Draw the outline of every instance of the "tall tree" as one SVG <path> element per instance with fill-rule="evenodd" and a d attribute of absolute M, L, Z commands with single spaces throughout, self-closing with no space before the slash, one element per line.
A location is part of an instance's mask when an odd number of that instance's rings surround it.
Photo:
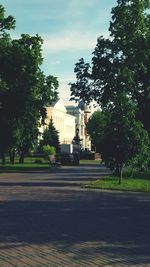
<path fill-rule="evenodd" d="M 142 154 L 147 154 L 147 159 L 150 152 L 150 144 L 148 134 L 140 121 L 136 120 L 136 112 L 135 105 L 131 101 L 124 93 L 119 93 L 121 94 L 117 95 L 115 100 L 111 107 L 109 107 L 109 120 L 105 127 L 104 132 L 102 143 L 102 157 L 108 166 L 115 170 L 116 173 L 119 177 L 119 183 L 123 182 L 122 181 L 122 170 L 124 165 L 137 156 L 142 159 Z"/>
<path fill-rule="evenodd" d="M 123 74 L 125 82 L 128 92 L 132 97 L 133 100 L 136 101 L 139 111 L 138 115 L 143 124 L 150 134 L 149 113 L 150 115 L 150 80 L 149 76 L 150 64 L 150 50 L 149 46 L 150 40 L 150 14 L 149 16 L 150 0 L 134 0 L 130 1 L 128 0 L 124 1 L 118 0 L 118 6 L 112 9 L 112 21 L 109 28 L 114 45 L 115 46 L 116 54 L 122 54 L 123 62 Z"/>
<path fill-rule="evenodd" d="M 43 134 L 42 138 L 40 142 L 39 149 L 41 151 L 43 150 L 43 146 L 48 145 L 55 147 L 57 152 L 61 151 L 60 150 L 59 133 L 56 129 L 53 123 L 52 118 L 51 119 L 48 126 L 43 133 Z"/>
<path fill-rule="evenodd" d="M 11 40 L 4 32 L 1 40 L 0 53 L 1 69 L 0 67 L 1 87 L 0 93 L 1 111 L 3 115 L 4 125 L 1 135 L 1 150 L 3 154 L 9 149 L 13 156 L 14 154 L 14 149 L 19 150 L 21 155 L 20 161 L 23 162 L 24 154 L 30 148 L 37 142 L 40 124 L 43 123 L 46 116 L 46 111 L 45 106 L 53 102 L 57 97 L 58 82 L 56 77 L 51 76 L 45 77 L 40 68 L 43 60 L 41 50 L 42 44 L 43 42 L 41 37 L 37 35 L 35 36 L 31 36 L 27 34 L 22 34 L 20 39 L 15 40 Z"/>
<path fill-rule="evenodd" d="M 14 29 L 15 27 L 15 19 L 11 16 L 5 17 L 5 9 L 1 4 L 0 6 L 0 123 L 1 127 L 0 132 L 0 152 L 2 157 L 3 165 L 5 162 L 5 153 L 9 146 L 10 142 L 10 138 L 11 128 L 9 122 L 7 104 L 7 93 L 9 89 L 7 84 L 5 80 L 3 79 L 4 65 L 4 58 L 9 58 L 9 50 L 11 46 L 11 39 L 8 33 L 7 34 L 7 30 Z"/>
<path fill-rule="evenodd" d="M 87 128 L 92 140 L 97 146 L 100 153 L 107 166 L 114 170 L 119 177 L 119 183 L 123 182 L 122 181 L 122 172 L 123 166 L 132 160 L 137 161 L 141 161 L 143 166 L 147 164 L 146 158 L 148 159 L 150 151 L 149 146 L 149 140 L 147 132 L 143 127 L 142 123 L 136 120 L 136 112 L 135 105 L 133 105 L 131 100 L 123 93 L 120 93 L 116 98 L 109 108 L 102 112 L 95 112 L 88 122 Z"/>
<path fill-rule="evenodd" d="M 103 108 L 110 104 L 118 93 L 122 91 L 126 92 L 136 104 L 138 108 L 138 117 L 142 122 L 146 130 L 150 133 L 149 115 L 150 113 L 150 81 L 149 77 L 150 61 L 150 50 L 149 46 L 150 40 L 150 16 L 149 14 L 150 0 L 117 0 L 118 5 L 112 9 L 112 18 L 109 29 L 110 33 L 110 38 L 105 38 L 102 36 L 98 38 L 96 47 L 94 49 L 91 67 L 81 58 L 75 67 L 75 70 L 77 81 L 71 84 L 71 90 L 73 98 L 83 98 L 88 101 L 93 99 L 99 103 Z"/>

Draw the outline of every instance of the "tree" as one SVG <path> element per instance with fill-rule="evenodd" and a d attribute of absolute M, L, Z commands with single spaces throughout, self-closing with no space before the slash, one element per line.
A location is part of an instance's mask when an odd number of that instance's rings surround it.
<path fill-rule="evenodd" d="M 47 156 L 52 155 L 56 155 L 56 151 L 55 147 L 48 145 L 44 145 L 43 148 L 43 150 L 46 155 Z"/>
<path fill-rule="evenodd" d="M 108 125 L 110 114 L 105 112 L 99 111 L 95 111 L 89 119 L 87 124 L 86 128 L 91 140 L 92 144 L 96 149 L 96 152 L 102 153 L 103 149 L 103 142 L 106 126 L 107 125 Z"/>
<path fill-rule="evenodd" d="M 6 30 L 10 30 L 15 28 L 15 21 L 14 17 L 10 16 L 10 15 L 7 17 L 5 17 L 5 9 L 1 4 L 0 7 L 0 35 L 2 36 L 6 35 L 5 36 L 7 35 L 8 36 L 6 33 Z"/>
<path fill-rule="evenodd" d="M 75 83 L 71 83 L 69 84 L 71 87 L 71 96 L 72 96 L 70 100 L 74 100 L 77 101 L 80 99 L 86 103 L 93 99 L 93 97 L 91 94 L 90 85 L 91 87 L 90 80 L 91 76 L 90 71 L 90 64 L 85 62 L 83 58 L 81 58 L 75 65 L 74 71 L 76 74 L 76 81 Z"/>
<path fill-rule="evenodd" d="M 43 42 L 41 37 L 37 35 L 35 36 L 31 36 L 27 34 L 22 34 L 20 39 L 12 40 L 5 34 L 3 28 L 2 37 L 0 41 L 0 59 L 2 66 L 0 69 L 0 81 L 1 85 L 0 90 L 1 112 L 3 119 L 2 123 L 3 127 L 0 143 L 1 143 L 0 148 L 4 159 L 4 153 L 9 149 L 12 161 L 14 161 L 13 155 L 16 148 L 20 153 L 20 162 L 23 162 L 25 153 L 34 146 L 37 141 L 39 132 L 39 128 L 42 122 L 43 123 L 46 116 L 46 105 L 51 103 L 57 99 L 58 91 L 57 93 L 58 85 L 57 77 L 50 75 L 47 78 L 40 69 L 43 59 L 42 60 L 41 47 Z M 14 25 L 14 19 L 11 24 Z M 3 7 L 2 10 L 4 12 Z"/>
<path fill-rule="evenodd" d="M 118 6 L 112 9 L 112 21 L 109 28 L 115 49 L 115 54 L 117 55 L 122 54 L 121 58 L 124 80 L 127 88 L 127 92 L 132 96 L 132 98 L 137 104 L 139 110 L 138 113 L 138 117 L 142 122 L 146 130 L 150 133 L 149 115 L 150 113 L 150 86 L 149 71 L 150 51 L 149 47 L 150 37 L 150 14 L 149 16 L 150 0 L 136 0 L 128 1 L 130 0 L 122 1 L 118 0 Z"/>
<path fill-rule="evenodd" d="M 136 112 L 135 105 L 133 105 L 131 100 L 124 94 L 117 95 L 117 96 L 114 102 L 109 109 L 102 112 L 98 111 L 94 113 L 92 117 L 89 120 L 87 127 L 92 140 L 93 140 L 98 147 L 100 153 L 107 166 L 114 170 L 119 177 L 119 182 L 121 185 L 122 179 L 122 170 L 124 165 L 133 162 L 139 161 L 146 165 L 148 161 L 150 150 L 149 144 L 150 146 L 148 135 L 146 129 L 145 131 L 141 122 L 136 120 Z"/>
<path fill-rule="evenodd" d="M 8 87 L 7 83 L 3 80 L 2 75 L 4 69 L 3 62 L 4 57 L 9 57 L 9 49 L 11 46 L 11 39 L 8 33 L 6 33 L 7 30 L 14 29 L 15 27 L 15 19 L 11 16 L 5 17 L 5 9 L 1 4 L 0 6 L 0 123 L 1 127 L 0 134 L 0 152 L 2 157 L 2 161 L 4 165 L 5 163 L 5 153 L 10 143 L 10 136 L 11 128 L 9 124 L 7 107 L 6 107 L 5 103 L 7 103 L 7 98 L 6 96 L 8 91 Z"/>
<path fill-rule="evenodd" d="M 150 148 L 149 138 L 147 132 L 140 121 L 136 120 L 136 110 L 130 99 L 124 95 L 120 94 L 122 95 L 117 96 L 115 106 L 112 106 L 111 115 L 110 119 L 109 124 L 106 128 L 106 131 L 104 137 L 104 152 L 102 156 L 106 162 L 116 171 L 119 176 L 119 183 L 123 182 L 122 181 L 122 167 L 126 164 L 131 160 L 136 157 L 141 157 L 143 153 L 147 153 L 149 156 Z"/>
<path fill-rule="evenodd" d="M 56 148 L 52 146 L 48 145 L 44 145 L 42 149 L 46 157 L 46 159 L 48 159 L 49 164 L 55 164 L 56 162 L 56 157 L 55 159 L 56 152 Z"/>
<path fill-rule="evenodd" d="M 143 124 L 146 131 L 150 134 L 149 113 L 150 115 L 150 82 L 149 73 L 150 51 L 149 47 L 150 37 L 150 16 L 149 14 L 150 0 L 117 0 L 118 5 L 112 9 L 112 20 L 109 28 L 110 34 L 109 38 L 99 37 L 93 53 L 92 64 L 85 63 L 83 57 L 75 64 L 76 82 L 71 84 L 71 91 L 72 99 L 78 100 L 83 98 L 87 102 L 94 100 L 101 106 L 103 112 L 110 113 L 111 119 L 104 136 L 103 145 L 103 156 L 107 162 L 119 170 L 121 180 L 122 166 L 130 160 L 139 156 L 140 146 L 142 155 L 148 155 L 149 151 L 149 142 L 147 134 L 143 128 Z"/>
<path fill-rule="evenodd" d="M 128 95 L 129 95 L 138 108 L 138 117 L 144 125 L 145 129 L 150 133 L 149 115 L 150 113 L 150 84 L 149 73 L 150 51 L 149 47 L 150 37 L 150 16 L 148 10 L 150 6 L 149 0 L 117 0 L 118 5 L 112 9 L 112 20 L 109 28 L 110 38 L 99 37 L 95 48 L 93 54 L 92 62 L 91 66 L 82 59 L 81 58 L 77 64 L 76 62 L 75 70 L 77 81 L 71 84 L 71 93 L 74 99 L 83 98 L 87 101 L 93 99 L 100 104 L 102 108 L 110 104 L 118 93 L 124 91 Z"/>
<path fill-rule="evenodd" d="M 55 127 L 53 123 L 52 118 L 51 119 L 48 126 L 43 133 L 42 140 L 40 141 L 39 150 L 42 151 L 43 146 L 48 145 L 55 147 L 56 151 L 59 152 L 60 150 L 59 134 Z"/>

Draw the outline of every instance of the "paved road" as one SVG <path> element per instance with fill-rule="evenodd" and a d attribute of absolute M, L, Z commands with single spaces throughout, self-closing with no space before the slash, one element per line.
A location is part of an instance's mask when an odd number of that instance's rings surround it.
<path fill-rule="evenodd" d="M 92 267 L 103 266 L 108 267 L 112 266 L 119 267 L 146 267 L 150 266 L 150 195 L 137 193 L 126 193 L 84 189 L 82 185 L 87 183 L 87 181 L 97 179 L 105 174 L 106 170 L 102 167 L 95 165 L 82 165 L 78 167 L 65 167 L 49 172 L 12 173 L 0 174 L 0 267 L 29 267 L 33 266 L 40 267 Z"/>

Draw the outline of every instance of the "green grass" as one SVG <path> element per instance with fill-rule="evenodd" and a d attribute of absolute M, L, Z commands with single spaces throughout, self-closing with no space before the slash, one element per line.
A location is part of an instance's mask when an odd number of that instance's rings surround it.
<path fill-rule="evenodd" d="M 81 165 L 82 163 L 85 164 L 100 164 L 100 160 L 91 160 L 85 159 L 81 159 L 80 161 Z"/>
<path fill-rule="evenodd" d="M 22 172 L 29 171 L 34 171 L 39 170 L 50 169 L 50 167 L 47 161 L 43 159 L 40 159 L 41 161 L 41 163 L 35 163 L 37 159 L 38 161 L 39 159 L 40 158 L 32 158 L 34 159 L 27 157 L 29 158 L 25 158 L 25 163 L 23 164 L 18 163 L 18 159 L 17 158 L 14 165 L 13 165 L 9 163 L 9 159 L 7 157 L 6 163 L 3 167 L 3 165 L 0 165 L 0 173 L 5 172 L 17 172 L 24 171 Z M 91 160 L 82 160 L 79 162 L 83 163 L 88 164 L 94 163 L 95 164 L 99 164 L 99 161 Z"/>
<path fill-rule="evenodd" d="M 42 163 L 44 164 L 25 163 L 23 164 L 18 164 L 10 165 L 12 164 L 7 164 L 3 166 L 1 164 L 0 169 L 0 173 L 5 172 L 17 172 L 24 171 L 22 172 L 27 171 L 32 171 L 50 169 L 50 166 L 47 164 Z"/>
<path fill-rule="evenodd" d="M 5 172 L 18 172 L 22 171 L 23 172 L 28 171 L 32 171 L 50 169 L 48 162 L 44 159 L 42 158 L 38 158 L 26 157 L 25 160 L 24 164 L 20 164 L 19 162 L 19 158 L 17 158 L 15 159 L 15 163 L 14 165 L 10 164 L 9 159 L 10 158 L 6 157 L 6 164 L 4 165 L 0 165 L 0 173 Z M 39 162 L 40 163 L 36 163 L 37 159 Z"/>
<path fill-rule="evenodd" d="M 132 178 L 125 174 L 125 178 L 124 176 L 121 186 L 118 182 L 118 177 L 112 176 L 108 176 L 98 180 L 90 182 L 88 185 L 89 188 L 101 189 L 120 190 L 132 191 L 141 192 L 150 192 L 150 171 L 146 172 L 142 172 L 144 173 L 136 172 Z"/>

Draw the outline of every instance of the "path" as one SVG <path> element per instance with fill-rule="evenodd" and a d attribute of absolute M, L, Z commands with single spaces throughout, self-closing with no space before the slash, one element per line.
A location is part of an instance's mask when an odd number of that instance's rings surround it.
<path fill-rule="evenodd" d="M 38 267 L 105 267 L 115 266 L 118 267 L 146 267 L 150 266 L 150 198 L 149 194 L 112 192 L 106 191 L 83 189 L 82 185 L 93 179 L 97 179 L 104 174 L 106 170 L 96 165 L 87 166 L 82 165 L 78 167 L 63 167 L 51 173 L 46 172 L 12 173 L 0 174 L 0 267 L 29 267 L 33 266 Z"/>

